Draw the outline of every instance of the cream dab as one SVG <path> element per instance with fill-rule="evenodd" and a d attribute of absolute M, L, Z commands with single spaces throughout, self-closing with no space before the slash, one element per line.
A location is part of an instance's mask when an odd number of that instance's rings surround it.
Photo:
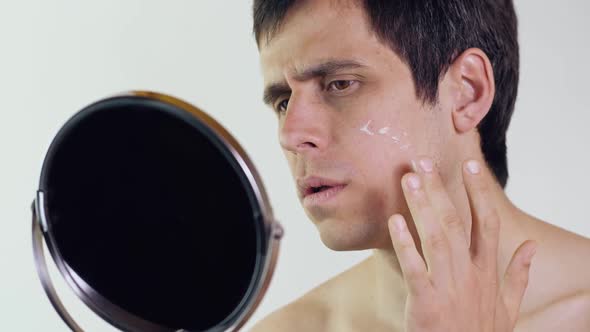
<path fill-rule="evenodd" d="M 360 128 L 361 131 L 366 133 L 370 135 L 374 135 L 374 133 L 369 130 L 369 126 L 372 121 L 373 120 L 369 120 L 362 128 Z"/>
<path fill-rule="evenodd" d="M 399 148 L 402 150 L 406 150 L 412 145 L 408 143 L 403 145 Z M 403 131 L 402 135 L 407 138 L 408 137 L 408 133 L 405 131 Z"/>
<path fill-rule="evenodd" d="M 377 131 L 378 134 L 383 135 L 389 137 L 397 144 L 401 144 L 403 139 L 399 137 L 403 136 L 404 138 L 408 137 L 408 133 L 405 131 L 402 132 L 402 134 L 397 136 L 393 135 L 392 136 L 386 135 L 390 132 L 390 127 L 386 126 L 379 129 Z M 368 120 L 368 121 L 365 125 L 360 128 L 360 131 L 365 133 L 371 136 L 375 136 L 375 132 L 371 131 L 370 127 L 372 122 L 372 120 Z M 402 150 L 406 150 L 411 147 L 411 144 L 407 143 L 404 144 L 400 146 L 401 151 Z"/>

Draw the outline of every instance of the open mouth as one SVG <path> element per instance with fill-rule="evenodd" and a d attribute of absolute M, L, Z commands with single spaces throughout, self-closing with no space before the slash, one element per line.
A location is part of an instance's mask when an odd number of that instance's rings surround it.
<path fill-rule="evenodd" d="M 328 185 L 314 186 L 310 187 L 305 191 L 304 196 L 304 197 L 313 196 L 317 196 L 317 194 L 328 195 L 332 193 L 338 192 L 341 189 L 345 187 L 344 183 L 339 185 Z"/>
<path fill-rule="evenodd" d="M 321 204 L 325 204 L 330 201 L 338 195 L 346 186 L 346 184 L 339 184 L 335 185 L 328 185 L 312 186 L 307 189 L 303 198 L 303 203 L 305 207 L 317 206 Z"/>
<path fill-rule="evenodd" d="M 310 189 L 311 193 L 316 193 L 321 192 L 328 189 L 332 188 L 332 186 L 320 186 L 318 187 L 313 187 Z"/>
<path fill-rule="evenodd" d="M 319 199 L 321 197 L 327 198 L 333 196 L 346 186 L 346 183 L 343 183 L 343 181 L 335 180 L 325 178 L 315 177 L 309 177 L 305 179 L 299 179 L 298 182 L 300 197 L 304 199 L 309 198 L 315 200 Z"/>

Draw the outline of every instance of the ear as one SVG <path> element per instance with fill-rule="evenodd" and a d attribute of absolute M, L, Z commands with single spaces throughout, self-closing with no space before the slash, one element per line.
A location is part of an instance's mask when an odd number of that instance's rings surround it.
<path fill-rule="evenodd" d="M 495 93 L 495 85 L 492 65 L 485 53 L 481 50 L 476 48 L 471 48 L 466 50 L 459 56 L 455 59 L 449 68 L 447 75 L 450 75 L 449 79 L 453 81 L 452 86 L 456 89 L 452 95 L 454 107 L 452 111 L 452 117 L 455 130 L 459 133 L 464 133 L 469 131 L 476 127 L 485 116 L 491 107 Z"/>

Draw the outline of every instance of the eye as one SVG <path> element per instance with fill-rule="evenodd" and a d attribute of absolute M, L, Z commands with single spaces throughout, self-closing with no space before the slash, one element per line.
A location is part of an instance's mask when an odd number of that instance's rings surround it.
<path fill-rule="evenodd" d="M 336 80 L 329 83 L 327 89 L 329 91 L 336 91 L 336 92 L 345 90 L 352 86 L 352 85 L 356 83 L 356 81 L 352 80 Z"/>
<path fill-rule="evenodd" d="M 289 99 L 287 98 L 285 98 L 277 103 L 275 107 L 276 110 L 279 114 L 287 111 L 288 103 Z"/>

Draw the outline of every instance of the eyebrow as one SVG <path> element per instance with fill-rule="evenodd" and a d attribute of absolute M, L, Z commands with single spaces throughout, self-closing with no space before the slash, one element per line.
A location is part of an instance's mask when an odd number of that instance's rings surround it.
<path fill-rule="evenodd" d="M 360 68 L 366 66 L 355 60 L 330 60 L 313 66 L 300 73 L 294 74 L 294 80 L 303 81 L 318 77 L 324 77 L 335 73 L 342 70 Z M 286 82 L 281 82 L 279 83 L 274 83 L 270 84 L 264 89 L 263 98 L 263 102 L 270 106 L 272 102 L 282 95 L 289 93 L 291 90 Z"/>

